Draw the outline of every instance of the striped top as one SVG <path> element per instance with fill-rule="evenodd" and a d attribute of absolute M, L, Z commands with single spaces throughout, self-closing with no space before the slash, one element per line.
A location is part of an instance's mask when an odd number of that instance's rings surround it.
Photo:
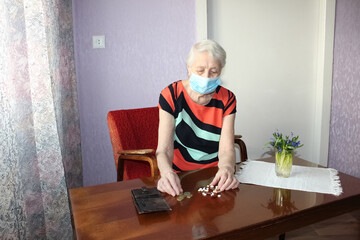
<path fill-rule="evenodd" d="M 218 86 L 210 102 L 206 105 L 201 105 L 194 102 L 187 93 L 181 81 L 178 81 L 171 84 L 162 91 L 160 95 L 158 107 L 174 116 L 175 121 L 174 142 L 174 155 L 172 167 L 176 171 L 185 171 L 217 166 L 218 162 L 218 153 L 220 136 L 224 117 L 230 114 L 236 113 L 236 99 L 234 94 L 224 87 Z"/>

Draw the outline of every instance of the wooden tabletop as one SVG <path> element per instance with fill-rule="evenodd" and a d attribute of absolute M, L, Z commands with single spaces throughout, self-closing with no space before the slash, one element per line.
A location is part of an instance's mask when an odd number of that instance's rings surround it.
<path fill-rule="evenodd" d="M 262 239 L 276 235 L 360 208 L 360 179 L 341 173 L 339 175 L 344 193 L 338 196 L 300 191 L 279 189 L 247 184 L 240 184 L 238 189 L 223 192 L 219 198 L 204 197 L 198 191 L 199 187 L 203 187 L 210 183 L 216 172 L 216 167 L 179 174 L 184 191 L 190 192 L 194 195 L 179 202 L 174 197 L 164 194 L 165 199 L 171 207 L 173 211 L 152 213 L 139 215 L 134 205 L 130 190 L 144 186 L 151 187 L 156 186 L 156 179 L 149 178 L 132 180 L 74 189 L 69 190 L 76 232 L 78 239 L 195 239 Z M 295 164 L 302 165 L 311 164 L 301 159 L 295 159 Z"/>

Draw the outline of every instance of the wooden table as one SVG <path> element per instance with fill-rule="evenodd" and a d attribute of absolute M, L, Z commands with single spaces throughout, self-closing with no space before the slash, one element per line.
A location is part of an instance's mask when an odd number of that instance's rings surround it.
<path fill-rule="evenodd" d="M 156 185 L 156 179 L 149 178 L 132 180 L 74 189 L 70 189 L 70 195 L 76 232 L 78 239 L 197 239 L 207 238 L 212 239 L 262 239 L 270 237 L 360 208 L 360 179 L 339 172 L 344 193 L 337 197 L 333 195 L 271 188 L 247 184 L 240 184 L 239 189 L 223 192 L 220 198 L 205 197 L 198 193 L 198 188 L 208 185 L 216 172 L 216 167 L 178 174 L 180 175 L 184 191 L 192 192 L 193 197 L 179 202 L 173 197 L 166 194 L 165 198 L 171 207 L 173 211 L 138 215 L 134 205 L 130 190 L 144 186 L 152 187 Z M 311 164 L 301 159 L 295 159 L 295 164 L 302 165 Z"/>

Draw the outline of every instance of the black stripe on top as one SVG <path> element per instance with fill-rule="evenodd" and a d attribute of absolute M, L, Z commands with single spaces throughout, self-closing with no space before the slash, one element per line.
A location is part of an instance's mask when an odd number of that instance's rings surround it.
<path fill-rule="evenodd" d="M 222 101 L 217 99 L 211 99 L 210 102 L 205 106 L 208 107 L 213 107 L 221 109 L 224 109 L 224 105 Z"/>
<path fill-rule="evenodd" d="M 219 92 L 221 88 L 220 84 L 219 87 L 218 85 L 215 91 L 217 92 L 215 93 L 219 93 Z"/>
<path fill-rule="evenodd" d="M 176 98 L 177 92 L 177 83 L 179 82 L 175 82 L 175 89 L 173 88 L 173 84 L 169 85 L 169 87 L 168 87 L 170 91 L 172 98 L 173 103 L 176 103 L 177 97 Z"/>
<path fill-rule="evenodd" d="M 194 114 L 191 110 L 187 103 L 183 94 L 182 92 L 179 97 L 177 102 L 178 106 L 175 118 L 177 117 L 178 113 L 182 111 L 184 109 L 188 114 L 196 125 L 198 127 L 201 129 L 212 133 L 219 134 L 221 133 L 221 128 L 214 126 L 210 124 L 207 124 L 199 120 Z"/>
<path fill-rule="evenodd" d="M 185 122 L 181 121 L 176 128 L 175 133 L 176 131 L 176 135 L 182 144 L 183 144 L 187 147 L 195 149 L 201 151 L 205 153 L 210 154 L 217 152 L 219 147 L 219 142 L 217 141 L 212 141 L 197 137 L 195 133 L 191 127 Z"/>
<path fill-rule="evenodd" d="M 184 171 L 181 169 L 173 163 L 172 164 L 172 169 L 174 169 L 176 171 Z"/>
<path fill-rule="evenodd" d="M 236 100 L 235 96 L 233 95 L 235 94 L 230 94 L 232 95 L 229 101 L 229 103 L 224 110 L 224 112 L 231 106 L 233 105 Z M 236 106 L 235 107 L 236 109 Z"/>
<path fill-rule="evenodd" d="M 167 112 L 171 114 L 172 115 L 174 115 L 174 113 L 170 105 L 169 104 L 163 96 L 164 95 L 160 94 L 159 101 L 159 103 L 162 109 Z"/>

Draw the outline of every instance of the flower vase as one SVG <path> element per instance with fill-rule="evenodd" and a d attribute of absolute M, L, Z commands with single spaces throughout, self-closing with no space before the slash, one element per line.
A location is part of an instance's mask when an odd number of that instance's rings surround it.
<path fill-rule="evenodd" d="M 293 152 L 291 151 L 285 151 L 287 150 L 280 151 L 276 150 L 275 157 L 275 171 L 277 176 L 286 178 L 290 176 L 292 169 L 293 156 Z"/>

